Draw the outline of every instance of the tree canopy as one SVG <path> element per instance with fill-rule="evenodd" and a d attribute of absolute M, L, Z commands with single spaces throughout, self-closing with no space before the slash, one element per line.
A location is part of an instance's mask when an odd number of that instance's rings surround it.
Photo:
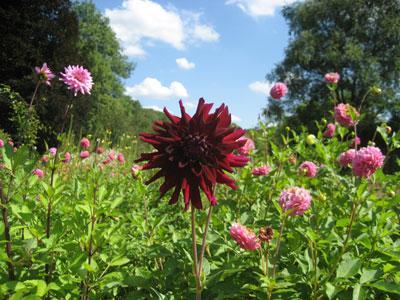
<path fill-rule="evenodd" d="M 339 101 L 346 102 L 358 107 L 363 97 L 373 85 L 379 87 L 383 90 L 381 95 L 369 95 L 363 105 L 363 110 L 366 115 L 364 123 L 379 121 L 398 120 L 400 109 L 398 92 L 399 88 L 400 60 L 400 2 L 396 0 L 381 1 L 351 0 L 305 0 L 284 8 L 283 15 L 289 26 L 290 38 L 283 61 L 279 63 L 267 77 L 270 81 L 283 81 L 287 83 L 290 91 L 285 101 L 281 103 L 273 102 L 265 109 L 264 113 L 277 119 L 282 118 L 284 114 L 289 115 L 285 121 L 296 128 L 302 124 L 312 129 L 314 121 L 324 117 L 328 117 L 331 106 L 329 99 L 329 92 L 323 80 L 324 74 L 328 72 L 338 72 L 341 77 L 336 94 Z"/>

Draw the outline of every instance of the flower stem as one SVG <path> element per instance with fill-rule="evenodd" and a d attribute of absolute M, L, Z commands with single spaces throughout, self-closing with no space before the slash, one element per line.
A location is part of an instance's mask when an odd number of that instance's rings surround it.
<path fill-rule="evenodd" d="M 198 269 L 197 274 L 198 272 L 198 277 L 201 278 L 203 265 L 203 261 L 206 245 L 206 239 L 208 231 L 209 226 L 211 219 L 212 210 L 213 206 L 211 205 L 210 205 L 204 230 L 202 241 L 202 245 L 200 255 Z M 201 284 L 201 281 L 200 282 Z"/>
<path fill-rule="evenodd" d="M 7 265 L 8 269 L 8 278 L 11 282 L 12 281 L 16 279 L 15 272 L 15 268 L 13 262 L 13 258 L 12 245 L 10 232 L 11 226 L 9 222 L 8 215 L 8 210 L 7 205 L 9 201 L 8 202 L 8 198 L 3 192 L 3 187 L 1 181 L 0 182 L 0 195 L 1 199 L 2 213 L 4 228 L 4 235 L 6 243 L 5 248 L 8 259 Z"/>
<path fill-rule="evenodd" d="M 193 260 L 194 264 L 194 271 L 196 287 L 196 300 L 201 300 L 201 289 L 199 277 L 198 272 L 198 258 L 197 251 L 196 232 L 195 209 L 192 205 L 191 210 L 191 219 L 192 239 Z"/>
<path fill-rule="evenodd" d="M 36 85 L 34 92 L 29 105 L 29 110 L 33 109 L 32 108 L 33 103 L 39 87 L 41 82 L 39 81 L 41 80 L 39 80 Z"/>
<path fill-rule="evenodd" d="M 335 272 L 336 268 L 342 257 L 346 249 L 349 239 L 350 238 L 353 225 L 356 218 L 357 213 L 358 203 L 353 201 L 353 205 L 350 217 L 350 222 L 347 228 L 346 233 L 346 237 L 340 251 L 338 256 L 333 265 L 329 274 L 328 275 L 327 280 L 329 280 Z"/>
<path fill-rule="evenodd" d="M 284 215 L 281 222 L 280 227 L 278 240 L 277 241 L 277 245 L 274 257 L 274 263 L 272 277 L 275 278 L 276 272 L 277 263 L 279 259 L 280 249 L 281 242 L 286 219 L 286 215 Z"/>

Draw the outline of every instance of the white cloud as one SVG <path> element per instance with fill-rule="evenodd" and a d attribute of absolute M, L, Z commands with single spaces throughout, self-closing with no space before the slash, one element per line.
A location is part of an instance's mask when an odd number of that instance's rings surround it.
<path fill-rule="evenodd" d="M 151 0 L 124 0 L 121 7 L 105 10 L 105 16 L 109 18 L 111 27 L 115 32 L 118 39 L 120 39 L 127 55 L 132 56 L 141 56 L 146 55 L 142 45 L 150 42 L 164 42 L 179 50 L 183 50 L 187 44 L 196 41 L 209 42 L 218 40 L 219 35 L 211 25 L 202 24 L 200 21 L 200 14 L 183 11 L 179 11 L 172 7 L 167 8 Z"/>
<path fill-rule="evenodd" d="M 183 103 L 186 108 L 191 109 L 196 108 L 196 104 L 192 102 L 186 101 Z"/>
<path fill-rule="evenodd" d="M 219 39 L 219 34 L 215 31 L 213 27 L 209 25 L 206 25 L 196 24 L 194 28 L 194 32 L 193 34 L 194 38 L 196 38 L 202 41 L 208 42 L 212 42 L 220 40 Z"/>
<path fill-rule="evenodd" d="M 290 4 L 297 0 L 227 0 L 225 3 L 229 5 L 233 4 L 237 6 L 244 12 L 254 18 L 265 16 L 273 16 L 277 8 Z"/>
<path fill-rule="evenodd" d="M 163 100 L 161 99 L 180 98 L 188 98 L 188 93 L 186 89 L 182 83 L 175 81 L 171 82 L 169 87 L 163 85 L 157 78 L 147 77 L 140 83 L 130 87 L 126 87 L 126 93 L 132 97 L 136 99 L 143 98 L 156 99 Z"/>
<path fill-rule="evenodd" d="M 162 108 L 156 105 L 151 105 L 147 106 L 143 106 L 143 108 L 148 109 L 150 109 L 161 112 L 164 110 Z"/>
<path fill-rule="evenodd" d="M 261 93 L 265 95 L 268 95 L 272 86 L 272 85 L 270 82 L 266 81 L 262 82 L 260 81 L 257 81 L 250 83 L 249 86 L 248 86 L 250 90 L 257 93 Z"/>
<path fill-rule="evenodd" d="M 231 117 L 233 122 L 241 122 L 242 120 L 240 117 L 232 114 Z"/>
<path fill-rule="evenodd" d="M 176 59 L 176 61 L 177 64 L 181 69 L 188 70 L 195 68 L 195 63 L 189 61 L 185 58 L 180 58 Z"/>

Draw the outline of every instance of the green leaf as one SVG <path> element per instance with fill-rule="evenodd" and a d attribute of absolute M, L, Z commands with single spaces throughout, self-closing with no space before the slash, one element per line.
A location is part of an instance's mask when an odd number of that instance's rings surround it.
<path fill-rule="evenodd" d="M 124 257 L 122 258 L 116 259 L 111 262 L 110 265 L 111 266 L 120 266 L 126 264 L 130 261 L 128 258 Z"/>
<path fill-rule="evenodd" d="M 359 259 L 348 259 L 343 261 L 342 261 L 338 267 L 336 277 L 339 278 L 347 278 L 355 275 L 359 270 L 361 266 L 361 260 Z"/>
<path fill-rule="evenodd" d="M 333 299 L 336 294 L 341 290 L 339 289 L 332 284 L 328 282 L 327 284 L 326 282 L 326 290 L 325 288 L 326 295 L 327 295 L 329 299 Z"/>
<path fill-rule="evenodd" d="M 364 269 L 361 274 L 360 281 L 360 283 L 364 283 L 369 282 L 373 280 L 374 280 L 375 276 L 377 272 L 377 270 L 368 269 Z"/>
<path fill-rule="evenodd" d="M 365 291 L 361 285 L 357 283 L 358 284 L 355 284 L 353 291 L 353 300 L 362 300 L 366 299 L 366 295 Z"/>
<path fill-rule="evenodd" d="M 393 294 L 397 294 L 400 295 L 400 284 L 389 282 L 383 281 L 379 281 L 372 284 L 370 284 L 370 286 L 382 291 L 388 292 Z"/>

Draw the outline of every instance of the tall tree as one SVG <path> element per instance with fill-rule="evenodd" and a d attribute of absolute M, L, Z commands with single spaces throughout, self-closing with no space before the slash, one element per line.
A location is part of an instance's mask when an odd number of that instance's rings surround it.
<path fill-rule="evenodd" d="M 305 0 L 283 9 L 283 14 L 289 26 L 290 40 L 285 52 L 285 57 L 266 78 L 272 81 L 285 81 L 289 86 L 290 91 L 286 100 L 281 103 L 273 102 L 270 107 L 265 109 L 265 114 L 271 114 L 276 117 L 283 111 L 290 114 L 287 122 L 294 126 L 305 125 L 312 129 L 314 122 L 324 116 L 328 118 L 331 107 L 329 100 L 329 91 L 323 81 L 324 74 L 328 72 L 338 72 L 341 76 L 337 91 L 337 96 L 340 101 L 348 102 L 357 107 L 360 105 L 363 96 L 371 86 L 379 86 L 384 92 L 380 95 L 369 95 L 362 107 L 367 116 L 364 120 L 364 127 L 369 127 L 367 123 L 379 119 L 387 119 L 398 117 L 400 110 L 399 97 L 400 53 L 400 4 L 398 0 L 379 1 L 369 0 Z"/>

